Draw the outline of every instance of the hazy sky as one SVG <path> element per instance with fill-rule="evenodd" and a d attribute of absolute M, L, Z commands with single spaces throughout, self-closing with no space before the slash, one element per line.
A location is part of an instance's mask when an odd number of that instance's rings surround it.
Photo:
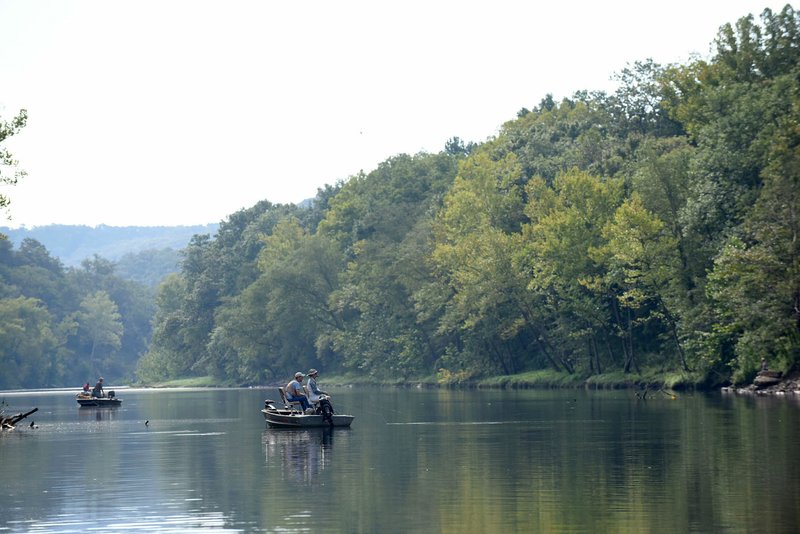
<path fill-rule="evenodd" d="M 315 195 L 317 188 L 375 168 L 378 163 L 398 153 L 439 152 L 453 135 L 476 143 L 492 136 L 523 107 L 532 108 L 549 92 L 559 99 L 580 90 L 613 90 L 610 76 L 633 61 L 651 58 L 660 63 L 685 62 L 692 53 L 707 57 L 719 26 L 768 7 L 778 11 L 786 2 L 736 0 L 606 1 L 359 1 L 219 1 L 0 0 L 0 117 L 9 121 L 22 107 L 29 111 L 28 127 L 6 143 L 29 175 L 16 186 L 1 189 L 11 197 L 10 221 L 0 220 L 0 225 L 33 227 L 48 224 L 168 225 L 214 223 L 265 198 L 275 203 L 297 202 Z"/>

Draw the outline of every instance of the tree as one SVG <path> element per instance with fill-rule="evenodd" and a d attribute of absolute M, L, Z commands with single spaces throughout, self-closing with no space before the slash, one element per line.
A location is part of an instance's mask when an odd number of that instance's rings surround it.
<path fill-rule="evenodd" d="M 117 306 L 105 291 L 99 291 L 88 296 L 81 302 L 79 311 L 75 315 L 80 335 L 84 341 L 88 352 L 87 356 L 92 363 L 94 371 L 99 375 L 104 368 L 108 365 L 115 351 L 119 349 L 122 344 L 123 326 Z"/>
<path fill-rule="evenodd" d="M 604 107 L 609 110 L 613 118 L 613 127 L 621 137 L 651 134 L 658 136 L 669 136 L 682 134 L 680 124 L 669 117 L 666 109 L 662 104 L 665 93 L 665 85 L 662 80 L 665 69 L 651 59 L 644 61 L 638 61 L 628 66 L 614 76 L 619 85 L 614 94 L 604 100 Z"/>
<path fill-rule="evenodd" d="M 10 299 L 0 299 L 0 370 L 0 388 L 4 389 L 41 387 L 43 385 L 53 385 L 55 377 L 51 374 L 54 361 L 54 351 L 57 344 L 56 338 L 51 329 L 51 317 L 41 301 L 24 297 Z"/>
<path fill-rule="evenodd" d="M 727 24 L 721 28 L 716 40 L 716 55 L 711 63 L 697 61 L 683 67 L 669 69 L 665 76 L 665 101 L 671 117 L 683 124 L 691 143 L 698 148 L 692 162 L 693 177 L 690 197 L 683 216 L 686 230 L 703 238 L 714 253 L 720 250 L 731 230 L 741 223 L 756 200 L 761 183 L 761 171 L 767 164 L 771 153 L 773 136 L 786 117 L 794 114 L 794 99 L 787 97 L 797 93 L 797 71 L 800 66 L 800 57 L 797 53 L 800 37 L 797 14 L 788 4 L 778 15 L 768 9 L 761 15 L 766 32 L 750 16 L 740 19 L 734 26 Z"/>
<path fill-rule="evenodd" d="M 678 259 L 676 241 L 666 230 L 663 222 L 645 209 L 639 196 L 635 194 L 621 205 L 603 229 L 604 244 L 589 251 L 595 258 L 607 266 L 606 285 L 623 289 L 617 298 L 622 309 L 630 309 L 639 318 L 637 323 L 642 324 L 650 320 L 660 320 L 667 324 L 679 356 L 679 362 L 682 370 L 688 370 L 684 349 L 679 338 L 677 308 L 671 298 L 674 293 L 669 287 L 676 278 Z"/>
<path fill-rule="evenodd" d="M 523 173 L 517 157 L 513 153 L 495 160 L 488 150 L 480 150 L 459 164 L 459 173 L 434 224 L 435 245 L 431 253 L 431 261 L 438 279 L 447 289 L 432 292 L 446 298 L 440 315 L 438 333 L 453 338 L 444 366 L 455 363 L 472 371 L 514 373 L 523 368 L 523 362 L 519 357 L 536 336 L 524 294 L 525 285 L 512 264 L 515 234 L 524 220 L 521 183 Z M 464 369 L 445 369 L 456 374 Z"/>
<path fill-rule="evenodd" d="M 531 221 L 523 226 L 515 260 L 525 277 L 525 286 L 533 302 L 540 333 L 538 337 L 553 361 L 568 369 L 584 364 L 587 369 L 598 371 L 601 367 L 597 344 L 610 346 L 611 339 L 617 336 L 623 340 L 622 347 L 630 360 L 630 333 L 624 324 L 626 318 L 613 313 L 613 292 L 594 283 L 605 274 L 602 268 L 590 255 L 590 250 L 603 244 L 602 229 L 623 199 L 623 182 L 619 180 L 603 180 L 577 168 L 557 175 L 551 188 L 540 178 L 531 179 L 526 188 L 527 200 L 525 211 Z M 616 317 L 616 328 L 612 327 L 611 316 Z"/>
<path fill-rule="evenodd" d="M 186 283 L 181 274 L 173 273 L 165 278 L 158 288 L 156 299 L 156 309 L 153 319 L 154 328 L 151 342 L 147 352 L 137 362 L 136 374 L 139 379 L 146 382 L 155 383 L 168 379 L 181 377 L 190 375 L 192 366 L 195 362 L 191 351 L 187 347 L 184 341 L 182 331 L 183 325 L 186 320 L 182 313 L 182 309 L 186 296 Z"/>
<path fill-rule="evenodd" d="M 400 155 L 389 159 L 372 172 L 351 178 L 331 202 L 331 210 L 320 224 L 317 234 L 320 238 L 331 241 L 348 260 L 338 275 L 337 288 L 330 296 L 330 303 L 343 327 L 331 329 L 328 337 L 318 343 L 318 347 L 328 345 L 347 367 L 358 369 L 360 373 L 380 372 L 389 369 L 401 376 L 424 372 L 435 359 L 432 323 L 428 320 L 418 323 L 414 292 L 433 278 L 426 261 L 431 220 L 464 155 L 457 140 L 451 140 L 450 150 L 439 154 Z"/>
<path fill-rule="evenodd" d="M 18 162 L 7 148 L 1 145 L 8 138 L 18 133 L 26 125 L 28 116 L 26 110 L 22 109 L 17 116 L 10 121 L 11 122 L 0 119 L 0 185 L 15 185 L 18 181 L 26 175 L 25 171 L 18 168 Z M 5 212 L 8 219 L 7 209 L 10 203 L 10 198 L 6 195 L 0 192 L 0 211 Z"/>
<path fill-rule="evenodd" d="M 704 249 L 701 237 L 687 229 L 686 210 L 691 193 L 692 174 L 691 169 L 692 161 L 696 154 L 696 149 L 689 145 L 683 137 L 666 138 L 645 140 L 636 154 L 637 164 L 630 179 L 632 191 L 638 194 L 644 208 L 656 215 L 663 222 L 671 235 L 676 241 L 681 264 L 680 271 L 677 275 L 690 301 L 697 298 L 696 289 L 710 267 L 712 250 Z"/>
<path fill-rule="evenodd" d="M 68 276 L 74 287 L 78 288 L 76 300 L 81 301 L 99 292 L 104 292 L 117 308 L 122 325 L 121 347 L 113 352 L 113 358 L 108 361 L 104 373 L 119 376 L 129 376 L 133 373 L 137 361 L 146 350 L 152 335 L 151 321 L 154 307 L 154 291 L 139 283 L 123 279 L 116 275 L 116 263 L 96 255 L 83 261 L 80 269 L 70 269 Z"/>
<path fill-rule="evenodd" d="M 222 376 L 233 377 L 246 383 L 254 383 L 279 376 L 286 376 L 298 363 L 309 366 L 317 364 L 319 353 L 326 354 L 329 345 L 323 341 L 333 329 L 341 329 L 342 325 L 337 313 L 329 305 L 329 296 L 337 287 L 338 273 L 344 268 L 344 258 L 334 242 L 309 234 L 294 217 L 279 222 L 269 236 L 262 236 L 263 246 L 258 259 L 259 278 L 239 295 L 218 308 L 215 327 L 209 346 L 210 361 L 214 366 L 212 370 Z"/>

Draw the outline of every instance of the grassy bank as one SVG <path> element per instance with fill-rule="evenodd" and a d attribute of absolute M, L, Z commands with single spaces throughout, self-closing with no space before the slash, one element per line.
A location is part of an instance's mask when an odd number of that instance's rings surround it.
<path fill-rule="evenodd" d="M 345 375 L 321 376 L 319 380 L 321 384 L 338 385 L 376 384 L 390 386 L 488 388 L 548 389 L 561 388 L 620 389 L 630 388 L 639 389 L 673 389 L 680 390 L 706 388 L 702 376 L 686 372 L 663 372 L 655 370 L 645 371 L 640 374 L 616 372 L 590 376 L 575 374 L 561 373 L 550 370 L 540 370 L 510 375 L 500 375 L 480 378 L 460 376 L 449 373 L 441 373 L 435 376 L 401 378 L 394 376 L 384 378 L 359 375 Z"/>
<path fill-rule="evenodd" d="M 201 377 L 193 377 L 169 380 L 162 382 L 150 384 L 136 384 L 137 387 L 168 388 L 191 387 L 235 387 L 237 384 L 229 383 L 222 383 L 210 376 L 205 376 Z"/>
<path fill-rule="evenodd" d="M 359 374 L 349 374 L 321 375 L 319 381 L 322 387 L 331 386 L 374 385 L 404 387 L 498 388 L 539 389 L 570 388 L 611 389 L 622 389 L 626 388 L 655 390 L 660 389 L 703 389 L 702 377 L 690 373 L 664 372 L 653 370 L 637 374 L 617 372 L 589 376 L 556 372 L 551 370 L 541 370 L 509 375 L 501 375 L 477 378 L 449 373 L 415 377 L 400 377 L 396 375 L 388 375 L 384 377 L 372 377 Z M 138 384 L 144 387 L 237 387 L 236 383 L 221 383 L 211 377 L 194 377 L 166 381 L 155 384 Z"/>

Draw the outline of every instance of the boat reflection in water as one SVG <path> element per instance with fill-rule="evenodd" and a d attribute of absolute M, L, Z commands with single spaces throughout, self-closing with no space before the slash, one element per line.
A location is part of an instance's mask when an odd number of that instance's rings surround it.
<path fill-rule="evenodd" d="M 96 421 L 113 421 L 119 419 L 119 409 L 117 408 L 110 409 L 104 408 L 94 409 L 82 408 L 77 411 L 80 420 L 84 421 L 86 420 L 93 419 Z"/>
<path fill-rule="evenodd" d="M 265 451 L 265 458 L 268 468 L 278 467 L 282 472 L 283 477 L 298 483 L 309 484 L 313 482 L 318 474 L 328 466 L 332 459 L 334 437 L 337 442 L 348 441 L 350 430 L 329 428 L 293 429 L 269 428 L 262 433 L 262 441 Z"/>

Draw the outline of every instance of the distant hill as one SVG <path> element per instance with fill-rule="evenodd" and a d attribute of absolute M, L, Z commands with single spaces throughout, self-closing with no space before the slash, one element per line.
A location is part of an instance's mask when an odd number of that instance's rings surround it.
<path fill-rule="evenodd" d="M 53 256 L 58 257 L 66 267 L 79 266 L 83 260 L 98 255 L 109 260 L 117 262 L 127 255 L 136 255 L 141 252 L 171 249 L 176 251 L 185 248 L 195 234 L 216 234 L 219 224 L 208 225 L 143 227 L 139 226 L 116 227 L 101 225 L 96 227 L 77 225 L 50 225 L 28 228 L 12 229 L 0 226 L 0 233 L 5 234 L 17 248 L 24 238 L 32 238 L 41 243 Z"/>

